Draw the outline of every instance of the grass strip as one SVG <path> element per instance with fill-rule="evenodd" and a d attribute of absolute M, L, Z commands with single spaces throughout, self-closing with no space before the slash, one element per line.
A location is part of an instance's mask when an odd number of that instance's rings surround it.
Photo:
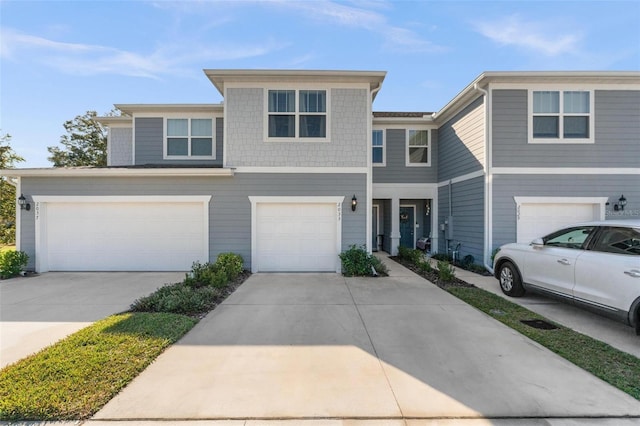
<path fill-rule="evenodd" d="M 542 345 L 581 368 L 591 373 L 610 384 L 640 400 L 640 359 L 632 355 L 614 348 L 607 344 L 557 324 L 523 307 L 494 294 L 479 288 L 457 287 L 446 288 L 450 293 Z M 553 330 L 540 330 L 524 324 L 520 321 L 534 319 L 544 320 L 558 326 Z"/>
<path fill-rule="evenodd" d="M 196 319 L 181 315 L 164 313 L 126 313 L 108 317 L 81 330 L 53 345 L 0 371 L 0 420 L 53 420 L 86 419 L 94 414 L 144 369 L 171 344 L 175 342 L 197 323 Z"/>

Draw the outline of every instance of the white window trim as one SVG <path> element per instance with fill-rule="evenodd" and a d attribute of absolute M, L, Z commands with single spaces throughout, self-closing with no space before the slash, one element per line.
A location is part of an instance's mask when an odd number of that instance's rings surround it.
<path fill-rule="evenodd" d="M 191 114 L 167 114 L 163 116 L 163 159 L 168 160 L 216 160 L 216 117 L 211 115 L 193 113 Z M 191 149 L 191 119 L 210 119 L 212 122 L 212 156 L 196 156 L 190 155 Z M 189 120 L 188 129 L 189 135 L 187 136 L 188 142 L 188 154 L 184 156 L 178 155 L 167 155 L 168 144 L 167 125 L 168 119 L 185 119 Z"/>
<path fill-rule="evenodd" d="M 374 126 L 372 130 L 371 146 L 371 150 L 370 154 L 372 155 L 374 146 L 373 145 L 373 131 L 382 131 L 382 146 L 375 146 L 375 148 L 382 148 L 382 163 L 377 163 L 373 162 L 373 156 L 372 159 L 372 167 L 386 167 L 386 129 L 381 127 L 376 127 Z"/>
<path fill-rule="evenodd" d="M 414 126 L 409 126 L 405 131 L 405 167 L 431 167 L 432 149 L 432 140 L 431 129 L 430 127 Z M 427 163 L 411 163 L 409 153 L 410 152 L 409 147 L 410 149 L 409 140 L 410 142 L 409 133 L 411 131 L 427 131 L 427 155 L 428 153 Z"/>
<path fill-rule="evenodd" d="M 264 88 L 263 103 L 264 108 L 263 127 L 263 137 L 265 142 L 292 142 L 313 143 L 318 142 L 325 143 L 330 142 L 331 138 L 331 88 L 323 86 L 319 87 L 314 85 L 306 85 L 302 86 L 273 86 Z M 324 114 L 326 118 L 325 138 L 315 137 L 299 137 L 299 119 L 300 115 L 324 115 L 321 113 L 307 113 L 301 114 L 299 110 L 299 91 L 308 90 L 317 91 L 322 90 L 326 92 L 326 111 Z M 283 112 L 282 115 L 294 115 L 295 132 L 295 136 L 290 138 L 276 137 L 269 137 L 269 90 L 290 90 L 295 92 L 295 105 L 294 112 L 285 114 Z"/>
<path fill-rule="evenodd" d="M 576 88 L 569 86 L 552 86 L 548 87 L 538 87 L 528 89 L 528 109 L 527 113 L 528 123 L 528 143 L 533 144 L 591 144 L 595 143 L 594 133 L 595 113 L 595 95 L 593 89 Z M 533 93 L 542 91 L 554 91 L 560 93 L 560 101 L 558 117 L 559 117 L 559 133 L 558 138 L 534 138 L 533 133 Z M 563 113 L 564 97 L 564 91 L 577 91 L 589 93 L 589 114 Z M 565 116 L 585 116 L 587 114 L 589 118 L 589 138 L 564 138 L 563 124 Z M 548 114 L 552 116 L 557 114 Z M 540 115 L 546 115 L 541 113 Z"/>

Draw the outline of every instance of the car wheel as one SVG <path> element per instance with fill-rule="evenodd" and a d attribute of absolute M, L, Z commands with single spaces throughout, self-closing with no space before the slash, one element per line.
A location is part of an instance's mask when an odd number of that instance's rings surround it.
<path fill-rule="evenodd" d="M 500 266 L 498 275 L 501 289 L 503 293 L 509 296 L 516 297 L 522 296 L 525 292 L 519 272 L 511 262 L 507 261 Z"/>

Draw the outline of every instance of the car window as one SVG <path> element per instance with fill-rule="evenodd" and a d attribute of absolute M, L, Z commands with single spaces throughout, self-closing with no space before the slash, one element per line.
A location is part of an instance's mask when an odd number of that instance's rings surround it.
<path fill-rule="evenodd" d="M 578 249 L 584 248 L 586 242 L 594 228 L 593 226 L 588 226 L 586 227 L 578 227 L 561 230 L 551 234 L 544 238 L 543 239 L 545 245 L 550 246 Z"/>
<path fill-rule="evenodd" d="M 607 227 L 602 229 L 596 240 L 592 250 L 602 252 L 640 256 L 640 230 L 632 228 L 614 227 Z"/>

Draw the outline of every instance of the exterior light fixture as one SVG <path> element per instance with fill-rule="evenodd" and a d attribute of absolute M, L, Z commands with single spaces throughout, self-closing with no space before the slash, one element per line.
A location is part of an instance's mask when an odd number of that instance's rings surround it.
<path fill-rule="evenodd" d="M 354 213 L 356 211 L 357 205 L 357 199 L 355 194 L 354 194 L 351 200 L 351 209 Z"/>
<path fill-rule="evenodd" d="M 621 196 L 618 200 L 618 202 L 614 204 L 614 211 L 623 211 L 626 204 L 627 204 L 627 199 L 623 196 L 625 195 L 621 195 Z"/>
<path fill-rule="evenodd" d="M 25 210 L 28 211 L 31 209 L 31 205 L 28 203 L 27 203 L 26 199 L 22 193 L 18 199 L 18 203 L 20 206 L 21 210 Z"/>

